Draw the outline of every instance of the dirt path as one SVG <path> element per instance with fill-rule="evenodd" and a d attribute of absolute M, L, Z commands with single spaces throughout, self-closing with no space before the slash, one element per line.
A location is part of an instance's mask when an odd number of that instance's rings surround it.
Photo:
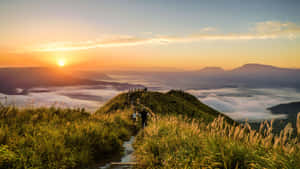
<path fill-rule="evenodd" d="M 133 154 L 134 150 L 132 145 L 135 138 L 135 136 L 131 136 L 131 137 L 129 141 L 125 141 L 123 144 L 124 151 L 124 155 L 121 157 L 120 161 L 111 161 L 106 164 L 103 166 L 98 167 L 98 169 L 126 169 L 131 168 L 132 164 L 134 164 L 134 158 Z"/>

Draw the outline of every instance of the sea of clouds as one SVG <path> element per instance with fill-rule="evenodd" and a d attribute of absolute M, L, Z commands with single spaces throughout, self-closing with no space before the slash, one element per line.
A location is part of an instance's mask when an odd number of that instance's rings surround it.
<path fill-rule="evenodd" d="M 285 88 L 281 89 L 263 89 L 233 88 L 223 88 L 221 89 L 197 90 L 186 90 L 190 93 L 198 97 L 200 101 L 214 108 L 236 120 L 246 120 L 246 119 L 254 121 L 268 119 L 281 118 L 285 118 L 285 115 L 274 115 L 266 109 L 279 104 L 292 102 L 296 101 L 300 101 L 300 92 L 294 89 Z"/>
<path fill-rule="evenodd" d="M 39 107 L 43 106 L 47 107 L 52 106 L 61 107 L 78 108 L 82 108 L 82 107 L 91 112 L 95 111 L 108 101 L 108 100 L 122 92 L 122 91 L 111 88 L 99 89 L 92 89 L 84 87 L 76 86 L 78 87 L 64 87 L 45 89 L 46 92 L 37 92 L 34 90 L 26 95 L 5 95 L 0 93 L 0 100 L 2 104 L 15 105 L 19 107 Z M 4 98 L 7 97 L 7 99 Z"/>
<path fill-rule="evenodd" d="M 258 88 L 260 89 L 238 88 L 222 88 L 220 89 L 190 89 L 185 91 L 196 96 L 199 100 L 221 112 L 236 120 L 246 120 L 253 121 L 278 118 L 285 118 L 285 115 L 274 115 L 266 109 L 279 104 L 292 102 L 296 101 L 300 101 L 300 92 L 294 89 L 286 88 L 276 89 Z M 110 87 L 104 88 L 81 86 L 76 86 L 72 87 L 42 88 L 33 89 L 26 95 L 5 95 L 0 93 L 0 102 L 3 104 L 12 104 L 21 107 L 26 107 L 31 106 L 35 107 L 46 106 L 53 106 L 77 108 L 82 107 L 91 112 L 95 111 L 108 101 L 108 100 L 124 91 L 118 90 Z M 119 82 L 125 82 L 138 84 L 142 84 L 146 86 L 151 86 L 150 89 L 164 92 L 171 88 L 159 83 L 156 81 L 138 80 L 135 78 L 128 79 L 130 78 L 120 78 Z"/>

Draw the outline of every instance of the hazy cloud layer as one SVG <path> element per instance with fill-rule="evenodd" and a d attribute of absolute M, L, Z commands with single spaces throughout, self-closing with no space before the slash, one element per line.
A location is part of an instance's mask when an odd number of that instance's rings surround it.
<path fill-rule="evenodd" d="M 283 103 L 287 103 L 295 101 L 300 101 L 300 93 L 293 89 L 262 89 L 230 88 L 225 88 L 221 89 L 201 90 L 189 90 L 187 91 L 195 95 L 204 103 L 209 105 L 236 120 L 246 120 L 244 119 L 253 120 L 257 120 L 279 118 L 285 118 L 285 115 L 274 115 L 269 112 L 266 109 L 272 106 L 277 105 Z"/>
<path fill-rule="evenodd" d="M 258 89 L 236 88 L 224 88 L 222 89 L 198 90 L 188 90 L 186 91 L 196 96 L 204 103 L 214 108 L 236 120 L 257 120 L 279 118 L 285 118 L 285 115 L 274 115 L 267 111 L 266 108 L 283 103 L 287 103 L 295 101 L 300 101 L 300 92 L 293 89 Z M 82 87 L 65 87 L 61 88 L 56 88 L 43 92 L 32 92 L 28 95 L 22 95 L 8 96 L 8 104 L 15 104 L 20 107 L 33 106 L 37 107 L 42 106 L 49 106 L 53 105 L 61 107 L 84 107 L 89 111 L 93 112 L 99 108 L 114 96 L 118 95 L 121 91 L 108 88 L 104 89 L 90 89 Z M 5 95 L 0 93 L 0 98 L 4 98 Z M 162 88 L 161 91 L 165 92 L 168 91 Z M 0 99 L 3 104 L 5 99 Z"/>
<path fill-rule="evenodd" d="M 4 103 L 17 105 L 19 107 L 29 107 L 33 106 L 35 107 L 48 106 L 52 106 L 74 108 L 85 108 L 89 111 L 93 112 L 99 108 L 104 104 L 110 99 L 120 93 L 121 91 L 109 88 L 101 89 L 87 89 L 84 87 L 58 87 L 56 88 L 52 88 L 47 91 L 43 92 L 37 91 L 39 92 L 32 92 L 27 95 L 6 95 L 0 93 L 0 101 L 2 104 Z M 7 96 L 7 102 L 3 97 Z M 36 90 L 31 90 L 34 91 Z"/>
<path fill-rule="evenodd" d="M 56 42 L 38 45 L 29 47 L 24 50 L 29 51 L 39 52 L 62 51 L 85 50 L 89 49 L 111 47 L 132 46 L 148 44 L 157 44 L 180 43 L 195 42 L 199 41 L 212 40 L 225 40 L 223 41 L 232 40 L 258 40 L 271 39 L 286 38 L 291 40 L 297 38 L 300 33 L 300 26 L 294 23 L 290 22 L 267 21 L 265 22 L 260 22 L 256 23 L 254 27 L 250 28 L 248 32 L 242 33 L 219 33 L 216 28 L 211 27 L 207 27 L 203 28 L 197 33 L 191 35 L 183 36 L 156 35 L 151 34 L 147 37 L 142 37 L 123 35 L 115 35 L 110 37 L 106 37 L 95 40 L 91 40 L 78 42 Z"/>

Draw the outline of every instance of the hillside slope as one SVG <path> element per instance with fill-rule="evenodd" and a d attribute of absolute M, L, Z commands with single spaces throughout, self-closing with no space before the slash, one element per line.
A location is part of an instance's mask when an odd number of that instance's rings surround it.
<path fill-rule="evenodd" d="M 186 93 L 182 91 L 171 90 L 170 92 L 164 93 L 148 91 L 147 92 L 143 91 L 137 91 L 133 92 L 123 93 L 117 96 L 112 99 L 105 105 L 99 109 L 96 113 L 111 113 L 129 108 L 130 108 L 131 104 L 137 104 L 138 100 L 143 105 L 151 109 L 155 113 L 162 115 L 183 115 L 188 117 L 197 119 L 201 119 L 206 122 L 210 122 L 220 115 L 225 117 L 228 122 L 233 123 L 234 121 L 225 115 L 222 114 L 216 110 L 202 103 L 194 96 L 190 94 Z"/>
<path fill-rule="evenodd" d="M 274 114 L 285 114 L 287 115 L 287 119 L 278 119 L 274 121 L 274 127 L 277 128 L 278 131 L 283 128 L 289 123 L 291 123 L 293 128 L 296 129 L 297 117 L 297 116 L 300 111 L 300 102 L 291 102 L 293 103 L 281 104 L 277 105 L 269 108 L 267 109 L 269 110 Z"/>

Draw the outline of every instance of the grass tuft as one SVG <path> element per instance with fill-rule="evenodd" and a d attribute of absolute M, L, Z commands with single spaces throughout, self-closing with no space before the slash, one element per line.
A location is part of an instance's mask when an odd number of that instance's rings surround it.
<path fill-rule="evenodd" d="M 151 121 L 149 125 L 144 130 L 139 133 L 135 142 L 135 146 L 136 150 L 135 154 L 140 168 L 222 168 L 226 169 L 245 168 L 300 168 L 300 145 L 299 141 L 300 135 L 293 137 L 291 125 L 287 125 L 279 135 L 273 135 L 272 130 L 272 123 L 264 122 L 261 127 L 260 131 L 252 130 L 249 124 L 239 125 L 230 125 L 221 115 L 212 122 L 207 125 L 201 121 L 195 121 L 191 122 L 184 118 L 177 116 L 158 116 Z M 298 124 L 300 123 L 298 118 Z"/>
<path fill-rule="evenodd" d="M 66 169 L 73 168 L 80 168 L 89 166 L 104 159 L 113 154 L 120 153 L 122 149 L 122 144 L 125 139 L 129 139 L 131 132 L 130 127 L 134 125 L 129 119 L 129 115 L 125 113 L 115 114 L 111 116 L 99 114 L 95 115 L 90 114 L 81 109 L 64 109 L 52 107 L 50 108 L 40 108 L 18 109 L 14 107 L 0 107 L 0 168 L 18 168 L 16 169 L 31 168 L 41 169 L 54 168 Z"/>

